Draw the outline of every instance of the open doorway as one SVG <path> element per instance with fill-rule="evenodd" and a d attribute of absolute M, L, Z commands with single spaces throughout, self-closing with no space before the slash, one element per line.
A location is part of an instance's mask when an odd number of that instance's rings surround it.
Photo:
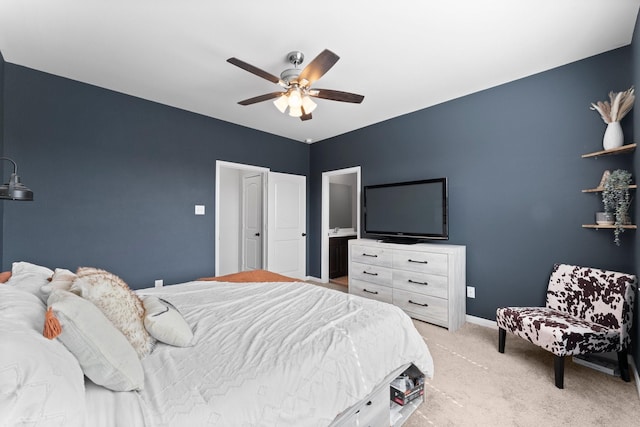
<path fill-rule="evenodd" d="M 217 162 L 216 197 L 216 275 L 224 275 L 254 269 L 262 269 L 266 261 L 265 257 L 264 220 L 265 216 L 264 195 L 264 182 L 268 169 L 253 166 L 224 162 Z"/>
<path fill-rule="evenodd" d="M 343 285 L 348 287 L 348 240 L 360 237 L 360 227 L 361 167 L 348 168 L 322 173 L 322 228 L 321 251 L 321 282 L 332 282 Z"/>
<path fill-rule="evenodd" d="M 265 269 L 277 273 L 306 280 L 306 176 L 272 172 L 266 168 L 220 161 L 216 161 L 215 274 L 219 276 L 248 270 Z"/>

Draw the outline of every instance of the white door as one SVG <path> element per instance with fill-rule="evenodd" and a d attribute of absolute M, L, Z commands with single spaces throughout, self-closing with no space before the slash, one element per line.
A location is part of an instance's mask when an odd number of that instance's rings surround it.
<path fill-rule="evenodd" d="M 263 237 L 263 217 L 262 213 L 263 209 L 262 175 L 247 175 L 243 176 L 243 208 L 242 249 L 242 271 L 251 270 L 262 269 Z"/>
<path fill-rule="evenodd" d="M 302 176 L 269 172 L 268 177 L 268 254 L 267 260 L 268 270 L 285 275 L 302 279 L 306 279 L 306 177 Z"/>

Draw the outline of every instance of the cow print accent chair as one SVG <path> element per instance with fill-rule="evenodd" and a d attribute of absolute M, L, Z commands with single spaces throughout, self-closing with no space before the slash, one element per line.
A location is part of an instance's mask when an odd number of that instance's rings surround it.
<path fill-rule="evenodd" d="M 566 356 L 616 351 L 621 377 L 626 382 L 630 381 L 627 353 L 631 342 L 630 331 L 632 325 L 633 307 L 637 280 L 635 275 L 584 267 L 556 263 L 552 271 L 547 290 L 545 307 L 506 307 L 497 309 L 496 318 L 499 329 L 499 352 L 504 353 L 506 335 L 507 331 L 549 351 L 554 354 L 555 386 L 562 389 L 564 385 L 564 360 Z"/>

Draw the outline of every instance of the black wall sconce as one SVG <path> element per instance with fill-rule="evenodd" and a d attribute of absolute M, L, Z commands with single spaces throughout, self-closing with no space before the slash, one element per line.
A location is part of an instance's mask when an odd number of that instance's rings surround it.
<path fill-rule="evenodd" d="M 20 182 L 20 178 L 17 174 L 17 165 L 14 160 L 6 157 L 0 157 L 0 160 L 6 160 L 11 162 L 14 168 L 9 180 L 9 182 L 0 186 L 0 200 L 32 201 L 33 201 L 33 192 Z"/>

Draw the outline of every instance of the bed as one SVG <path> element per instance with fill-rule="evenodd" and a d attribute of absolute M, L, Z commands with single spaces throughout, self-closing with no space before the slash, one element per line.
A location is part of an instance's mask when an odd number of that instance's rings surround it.
<path fill-rule="evenodd" d="M 64 352 L 64 346 L 57 342 L 71 330 L 67 314 L 53 296 L 56 292 L 67 296 L 68 290 L 55 290 L 46 298 L 52 315 L 48 314 L 41 295 L 30 298 L 39 291 L 35 285 L 25 292 L 27 286 L 12 279 L 0 286 L 0 336 L 3 348 L 0 357 L 0 413 L 9 414 L 9 420 L 37 425 L 146 426 L 206 425 L 235 426 L 318 426 L 389 425 L 389 383 L 412 364 L 430 378 L 433 374 L 433 363 L 427 347 L 408 316 L 395 306 L 296 281 L 233 281 L 209 278 L 170 286 L 137 290 L 134 295 L 142 301 L 161 300 L 180 315 L 192 335 L 184 347 L 157 341 L 140 362 L 144 379 L 137 390 L 113 391 L 88 379 L 91 366 L 77 365 Z M 58 338 L 48 339 L 42 336 L 42 324 L 51 321 L 57 313 L 62 331 Z M 48 356 L 33 358 L 25 358 L 25 352 Z M 33 397 L 38 384 L 45 390 Z M 55 363 L 48 370 L 45 366 L 52 357 Z M 32 343 L 16 342 L 28 336 Z M 71 283 L 79 283 L 78 279 L 71 276 Z"/>

